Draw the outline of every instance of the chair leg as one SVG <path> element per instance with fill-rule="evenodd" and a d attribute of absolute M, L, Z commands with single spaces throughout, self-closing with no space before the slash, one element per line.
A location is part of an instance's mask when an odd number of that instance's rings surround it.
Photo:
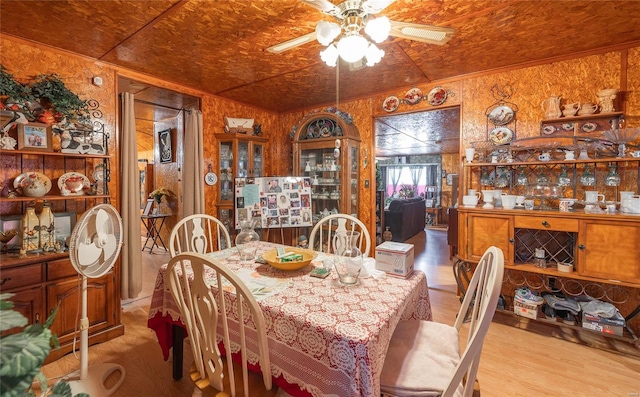
<path fill-rule="evenodd" d="M 473 390 L 472 397 L 481 397 L 480 386 L 477 377 L 474 383 L 474 387 Z"/>
<path fill-rule="evenodd" d="M 192 397 L 203 397 L 202 390 L 196 386 L 194 386 L 194 390 L 192 394 Z M 475 389 L 474 392 L 475 394 Z"/>

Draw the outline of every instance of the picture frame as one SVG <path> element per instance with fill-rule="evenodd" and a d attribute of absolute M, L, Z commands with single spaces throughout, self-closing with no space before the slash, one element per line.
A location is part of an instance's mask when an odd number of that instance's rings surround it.
<path fill-rule="evenodd" d="M 77 220 L 77 214 L 74 212 L 58 212 L 54 214 L 54 220 L 55 226 L 56 240 L 62 240 L 66 241 L 70 237 Z"/>
<path fill-rule="evenodd" d="M 52 126 L 42 123 L 37 123 L 31 122 L 26 124 L 18 124 L 18 150 L 30 150 L 52 152 Z"/>
<path fill-rule="evenodd" d="M 147 201 L 143 210 L 143 211 L 142 215 L 145 216 L 151 215 L 151 213 L 154 203 L 154 199 L 147 199 Z"/>
<path fill-rule="evenodd" d="M 169 163 L 174 162 L 174 133 L 172 129 L 167 129 L 158 132 L 159 161 L 161 163 Z"/>

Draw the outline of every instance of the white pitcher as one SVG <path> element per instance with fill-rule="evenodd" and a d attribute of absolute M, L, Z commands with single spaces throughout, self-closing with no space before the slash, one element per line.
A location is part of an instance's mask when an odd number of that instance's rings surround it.
<path fill-rule="evenodd" d="M 543 101 L 542 100 L 541 106 L 544 113 L 544 117 L 548 119 L 558 118 L 561 117 L 562 113 L 560 105 L 561 96 L 556 96 L 552 95 Z"/>

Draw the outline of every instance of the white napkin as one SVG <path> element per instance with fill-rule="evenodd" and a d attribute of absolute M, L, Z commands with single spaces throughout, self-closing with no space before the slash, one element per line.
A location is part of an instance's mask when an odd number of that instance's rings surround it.
<path fill-rule="evenodd" d="M 385 277 L 386 273 L 377 269 L 376 268 L 376 262 L 375 258 L 364 258 L 363 261 L 363 269 L 362 269 L 359 277 L 364 278 L 370 277 L 377 278 Z"/>

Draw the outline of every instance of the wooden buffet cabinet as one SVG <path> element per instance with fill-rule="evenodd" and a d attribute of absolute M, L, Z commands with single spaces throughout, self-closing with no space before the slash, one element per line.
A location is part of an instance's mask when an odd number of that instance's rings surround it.
<path fill-rule="evenodd" d="M 598 190 L 606 193 L 609 200 L 617 200 L 611 196 L 625 189 L 637 192 L 640 187 L 640 158 L 610 158 L 600 159 L 541 162 L 487 163 L 464 163 L 465 176 L 463 192 L 475 187 L 479 192 L 484 187 L 479 181 L 482 173 L 489 169 L 505 168 L 513 177 L 503 191 L 518 195 L 523 194 L 524 187 L 514 185 L 519 168 L 526 167 L 535 175 L 543 168 L 552 181 L 560 171 L 559 165 L 572 170 L 573 183 L 564 189 L 564 197 L 573 197 L 579 200 L 569 212 L 559 212 L 556 197 L 542 204 L 544 198 L 536 197 L 536 210 L 494 208 L 485 209 L 482 202 L 474 207 L 458 206 L 458 261 L 455 266 L 471 270 L 488 247 L 493 245 L 503 250 L 505 261 L 505 277 L 502 293 L 505 298 L 505 308 L 496 312 L 497 321 L 594 346 L 640 356 L 640 315 L 636 315 L 640 309 L 640 214 L 596 212 L 582 209 L 584 190 Z M 547 321 L 532 320 L 513 314 L 513 299 L 515 288 L 526 286 L 535 291 L 561 291 L 568 296 L 588 295 L 614 304 L 628 321 L 622 337 L 581 328 L 579 320 L 575 325 Z M 575 181 L 586 165 L 594 166 L 596 178 L 595 187 L 584 187 Z M 621 173 L 622 181 L 619 187 L 604 186 L 604 177 L 613 163 Z M 535 248 L 545 249 L 548 268 L 537 267 L 533 264 Z M 558 272 L 554 262 L 568 262 L 574 264 L 574 271 L 570 273 Z"/>
<path fill-rule="evenodd" d="M 1 164 L 0 171 L 1 180 L 5 181 L 0 199 L 0 217 L 3 223 L 9 219 L 18 222 L 27 205 L 35 203 L 36 208 L 41 207 L 45 199 L 56 214 L 71 214 L 77 219 L 92 206 L 111 200 L 108 188 L 110 154 L 87 154 L 32 150 L 12 150 L 0 149 Z M 81 277 L 71 263 L 68 252 L 29 253 L 23 258 L 13 250 L 0 252 L 0 292 L 15 294 L 11 299 L 16 307 L 28 320 L 29 324 L 44 322 L 59 304 L 59 309 L 51 328 L 61 344 L 59 349 L 53 349 L 45 362 L 52 362 L 73 350 L 74 335 L 80 330 L 75 328 L 80 312 Z M 119 260 L 108 273 L 98 278 L 89 278 L 87 287 L 89 328 L 89 344 L 101 343 L 124 334 L 124 328 L 121 322 L 120 303 Z M 52 184 L 51 190 L 42 197 L 8 196 L 8 192 L 13 186 L 14 179 L 23 172 L 38 172 L 45 175 Z M 59 178 L 70 172 L 78 173 L 92 177 L 89 181 L 95 181 L 97 190 L 90 195 L 62 195 L 57 184 Z M 107 148 L 107 138 L 102 129 L 96 132 L 101 136 L 103 148 Z"/>

